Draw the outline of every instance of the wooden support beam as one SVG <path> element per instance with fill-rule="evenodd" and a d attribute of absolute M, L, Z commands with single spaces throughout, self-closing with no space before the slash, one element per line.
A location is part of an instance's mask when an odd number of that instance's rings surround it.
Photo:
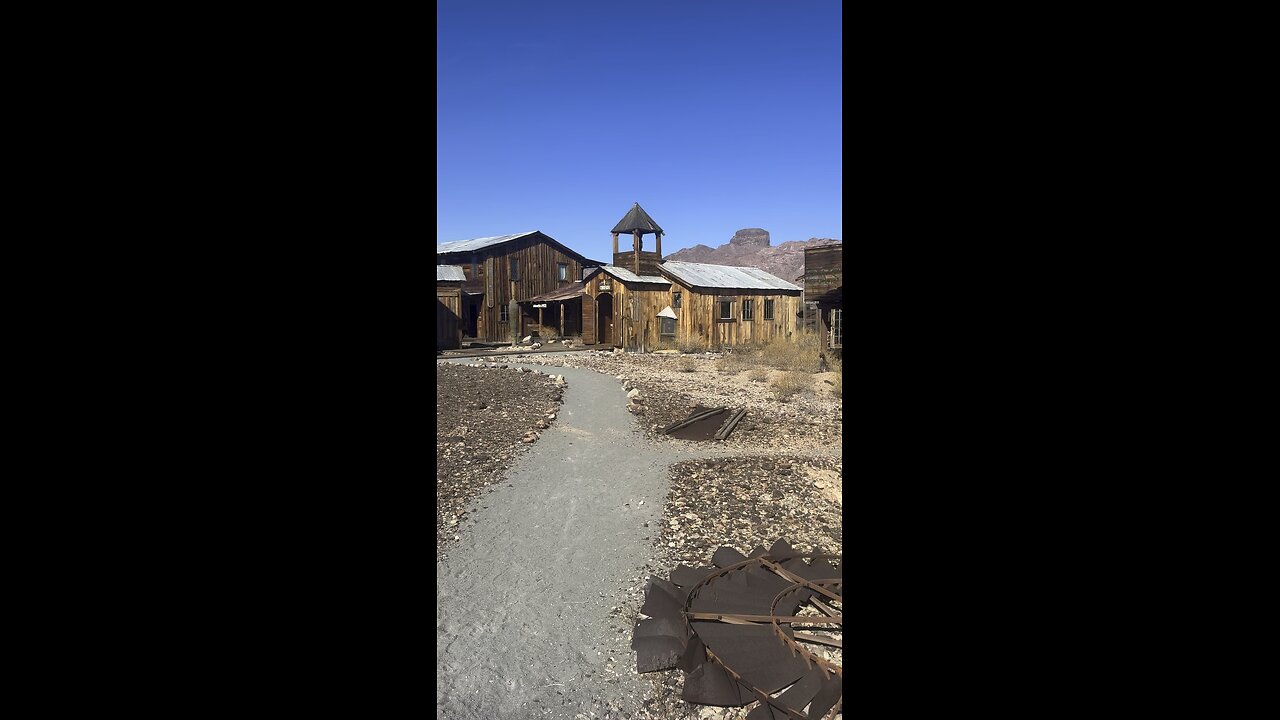
<path fill-rule="evenodd" d="M 717 440 L 725 440 L 733 431 L 746 412 L 746 408 L 744 407 L 732 414 L 721 427 L 714 437 Z"/>
<path fill-rule="evenodd" d="M 662 434 L 668 434 L 673 431 L 725 411 L 727 408 L 718 408 L 705 411 L 691 416 L 685 420 L 675 423 L 669 425 L 662 430 Z"/>
<path fill-rule="evenodd" d="M 661 244 L 661 240 L 662 234 L 657 232 L 655 236 L 656 248 L 656 252 L 658 256 L 658 261 L 661 262 L 662 256 Z"/>
<path fill-rule="evenodd" d="M 809 625 L 814 624 L 835 624 L 842 625 L 842 617 L 828 618 L 821 616 L 767 615 L 706 612 L 686 612 L 685 615 L 692 620 L 715 620 L 732 623 L 737 620 L 739 625 L 744 621 L 748 623 L 771 623 L 775 620 L 788 623 Z"/>
<path fill-rule="evenodd" d="M 614 232 L 616 233 L 612 233 L 612 242 L 613 252 L 616 256 L 619 250 L 618 242 L 619 238 L 619 233 Z"/>
<path fill-rule="evenodd" d="M 801 632 L 793 632 L 794 639 L 808 641 L 842 648 L 842 639 Z"/>

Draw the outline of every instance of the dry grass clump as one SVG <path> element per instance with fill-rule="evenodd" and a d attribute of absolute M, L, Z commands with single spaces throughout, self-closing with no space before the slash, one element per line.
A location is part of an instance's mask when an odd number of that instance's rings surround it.
<path fill-rule="evenodd" d="M 784 372 L 771 383 L 770 389 L 776 400 L 784 401 L 810 388 L 811 381 L 808 375 L 802 372 L 792 372 Z"/>
<path fill-rule="evenodd" d="M 828 356 L 828 368 L 836 374 L 834 389 L 835 396 L 842 398 L 842 360 L 840 356 L 833 353 L 832 355 Z"/>
<path fill-rule="evenodd" d="M 719 372 L 729 374 L 734 374 L 752 366 L 749 358 L 743 354 L 735 353 L 722 356 L 715 363 L 716 368 Z"/>
<path fill-rule="evenodd" d="M 760 368 L 749 371 L 748 377 L 751 381 L 758 382 L 764 382 L 767 380 L 769 373 L 769 369 Z"/>
<path fill-rule="evenodd" d="M 761 348 L 756 356 L 759 364 L 779 369 L 813 374 L 819 371 L 820 359 L 824 349 L 820 333 L 802 332 L 787 338 L 778 338 Z"/>
<path fill-rule="evenodd" d="M 692 357 L 682 356 L 677 360 L 676 369 L 680 372 L 686 372 L 691 373 L 697 371 L 697 362 Z"/>

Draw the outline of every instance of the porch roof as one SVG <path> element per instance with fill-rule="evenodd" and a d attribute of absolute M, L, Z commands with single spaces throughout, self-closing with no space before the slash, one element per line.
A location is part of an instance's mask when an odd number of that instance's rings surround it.
<path fill-rule="evenodd" d="M 576 281 L 573 285 L 519 301 L 518 304 L 523 304 L 537 302 L 559 302 L 573 299 L 582 295 L 586 294 L 586 286 L 580 281 Z"/>

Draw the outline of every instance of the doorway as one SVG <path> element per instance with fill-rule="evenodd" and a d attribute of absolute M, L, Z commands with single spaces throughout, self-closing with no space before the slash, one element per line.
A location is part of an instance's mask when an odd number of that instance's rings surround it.
<path fill-rule="evenodd" d="M 599 344 L 613 344 L 613 295 L 605 293 L 598 296 L 597 301 L 597 336 Z"/>
<path fill-rule="evenodd" d="M 479 300 L 472 299 L 467 302 L 464 320 L 464 334 L 470 338 L 477 338 L 477 321 L 479 313 Z"/>

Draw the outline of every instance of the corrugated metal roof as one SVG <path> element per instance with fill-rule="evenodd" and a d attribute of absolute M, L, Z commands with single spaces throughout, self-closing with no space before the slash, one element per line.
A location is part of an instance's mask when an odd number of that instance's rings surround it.
<path fill-rule="evenodd" d="M 539 232 L 535 230 L 515 234 L 491 237 L 478 238 L 444 243 L 437 246 L 437 253 L 444 253 L 474 251 L 483 248 L 504 243 Z"/>
<path fill-rule="evenodd" d="M 437 281 L 466 281 L 464 270 L 461 266 L 451 265 L 437 265 Z"/>
<path fill-rule="evenodd" d="M 669 261 L 661 264 L 660 268 L 688 285 L 717 288 L 761 289 L 802 290 L 799 286 L 793 284 L 755 267 L 742 267 L 685 262 Z"/>
<path fill-rule="evenodd" d="M 526 232 L 507 235 L 450 242 L 438 245 L 436 251 L 437 255 L 449 253 L 472 252 L 536 234 L 541 234 L 553 245 L 559 248 L 567 254 L 578 259 L 582 265 L 601 265 L 602 262 L 587 258 L 571 248 L 540 231 L 535 230 Z"/>
<path fill-rule="evenodd" d="M 640 276 L 625 268 L 617 266 L 606 265 L 595 269 L 605 270 L 604 271 L 625 282 L 646 283 L 667 285 L 671 284 L 669 280 L 660 276 Z"/>

